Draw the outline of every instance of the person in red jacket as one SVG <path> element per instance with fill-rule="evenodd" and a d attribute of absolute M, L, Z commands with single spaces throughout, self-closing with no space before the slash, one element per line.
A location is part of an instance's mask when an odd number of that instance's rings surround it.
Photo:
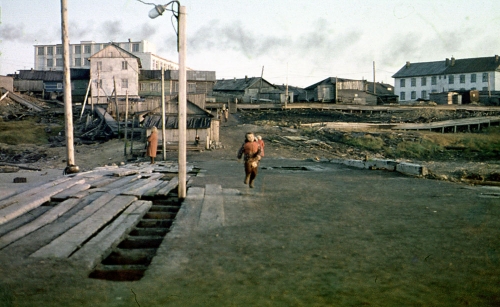
<path fill-rule="evenodd" d="M 157 129 L 154 125 L 151 130 L 151 133 L 147 139 L 148 144 L 147 146 L 147 150 L 146 154 L 151 158 L 151 164 L 154 164 L 155 162 L 154 160 L 157 154 L 157 150 L 158 138 Z"/>
<path fill-rule="evenodd" d="M 245 141 L 242 145 L 238 152 L 237 158 L 240 159 L 244 157 L 245 178 L 244 183 L 249 185 L 250 189 L 254 187 L 254 182 L 258 172 L 258 164 L 260 160 L 260 148 L 259 144 L 255 141 L 255 137 L 252 132 L 248 132 L 245 137 Z"/>

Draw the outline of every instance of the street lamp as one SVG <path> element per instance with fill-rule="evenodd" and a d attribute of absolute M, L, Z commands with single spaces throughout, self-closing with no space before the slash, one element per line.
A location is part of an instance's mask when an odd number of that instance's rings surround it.
<path fill-rule="evenodd" d="M 178 198 L 183 200 L 186 196 L 186 124 L 187 120 L 186 116 L 187 102 L 187 83 L 185 59 L 186 59 L 186 8 L 180 5 L 179 1 L 172 1 L 164 5 L 156 5 L 148 14 L 150 18 L 155 18 L 163 14 L 165 10 L 170 10 L 177 19 L 177 29 L 177 47 L 179 55 L 179 82 L 178 105 L 178 149 L 178 175 L 179 179 L 178 190 Z M 177 12 L 174 11 L 173 7 L 173 3 L 177 4 Z M 168 9 L 169 5 L 172 5 L 172 9 Z"/>

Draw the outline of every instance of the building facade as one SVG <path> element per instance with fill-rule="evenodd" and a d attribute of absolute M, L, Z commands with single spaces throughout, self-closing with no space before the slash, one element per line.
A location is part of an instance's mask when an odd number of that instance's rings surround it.
<path fill-rule="evenodd" d="M 155 54 L 155 45 L 145 40 L 139 41 L 129 41 L 125 42 L 115 42 L 113 44 L 137 56 L 141 61 L 143 69 L 161 69 L 161 68 L 174 70 L 178 69 L 178 64 L 163 58 Z M 61 43 L 54 45 L 34 45 L 34 70 L 63 70 L 63 48 Z M 106 47 L 109 43 L 97 43 L 93 41 L 82 41 L 77 44 L 70 44 L 70 68 L 90 68 L 89 58 L 93 55 Z"/>
<path fill-rule="evenodd" d="M 395 80 L 395 92 L 399 97 L 399 102 L 415 101 L 419 99 L 428 100 L 431 93 L 441 93 L 459 91 L 469 91 L 473 90 L 482 91 L 500 91 L 500 59 L 498 55 L 491 57 L 460 59 L 451 58 L 442 61 L 413 63 L 407 62 L 397 73 L 392 76 Z"/>

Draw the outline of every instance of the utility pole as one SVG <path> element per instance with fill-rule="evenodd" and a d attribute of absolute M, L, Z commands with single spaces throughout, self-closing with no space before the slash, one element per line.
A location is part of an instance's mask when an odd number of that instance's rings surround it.
<path fill-rule="evenodd" d="M 287 108 L 288 96 L 289 95 L 288 90 L 288 62 L 287 64 L 287 71 L 286 82 L 285 97 L 285 109 Z"/>
<path fill-rule="evenodd" d="M 178 29 L 179 49 L 179 78 L 178 113 L 179 150 L 178 155 L 178 174 L 179 178 L 178 191 L 178 198 L 183 199 L 186 197 L 186 126 L 187 119 L 186 115 L 187 103 L 187 89 L 186 62 L 185 64 L 186 56 L 186 6 L 180 6 L 179 11 Z"/>
<path fill-rule="evenodd" d="M 260 84 L 258 92 L 258 99 L 257 103 L 260 103 L 260 98 L 262 85 L 263 79 L 264 66 L 263 65 L 261 75 Z"/>
<path fill-rule="evenodd" d="M 165 124 L 166 126 L 165 115 L 165 97 L 164 76 L 164 69 L 162 66 L 161 71 L 161 92 L 162 98 L 161 96 L 162 114 L 162 145 L 163 161 L 166 161 L 166 131 Z"/>
<path fill-rule="evenodd" d="M 67 154 L 67 166 L 70 167 L 75 165 L 74 152 L 73 127 L 72 107 L 71 86 L 69 46 L 68 29 L 68 21 L 67 0 L 61 0 L 61 26 L 62 32 L 63 54 L 63 76 L 64 100 L 65 122 L 65 130 Z M 78 172 L 78 167 L 74 167 L 70 172 Z"/>

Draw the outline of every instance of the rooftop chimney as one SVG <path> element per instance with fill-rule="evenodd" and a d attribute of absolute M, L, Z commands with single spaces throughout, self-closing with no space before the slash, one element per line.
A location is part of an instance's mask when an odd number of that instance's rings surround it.
<path fill-rule="evenodd" d="M 445 63 L 446 66 L 449 66 L 449 62 L 450 62 L 448 58 L 446 58 Z"/>
<path fill-rule="evenodd" d="M 499 55 L 495 55 L 495 62 L 498 63 L 499 61 Z"/>
<path fill-rule="evenodd" d="M 451 66 L 454 66 L 455 64 L 455 58 L 453 57 L 451 57 Z"/>
<path fill-rule="evenodd" d="M 409 68 L 410 66 L 410 61 L 407 61 L 406 64 L 406 68 Z"/>

